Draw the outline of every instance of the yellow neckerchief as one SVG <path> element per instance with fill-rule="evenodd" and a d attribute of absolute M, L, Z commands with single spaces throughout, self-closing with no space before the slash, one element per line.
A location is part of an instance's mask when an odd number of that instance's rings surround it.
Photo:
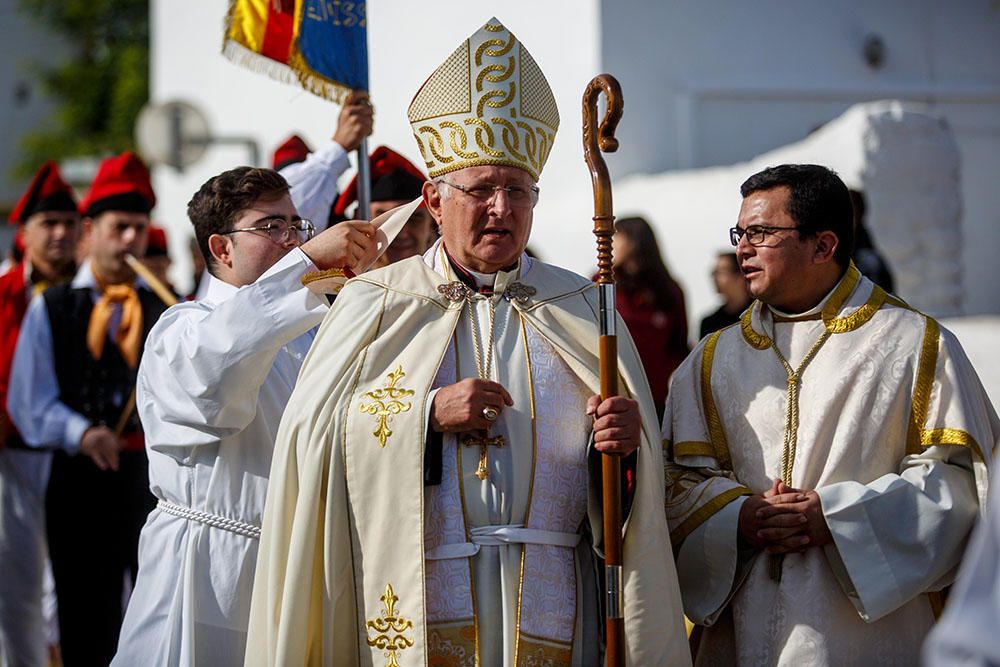
<path fill-rule="evenodd" d="M 101 358 L 110 320 L 114 311 L 114 304 L 121 304 L 122 309 L 121 319 L 115 337 L 116 342 L 123 357 L 131 368 L 136 368 L 139 360 L 139 350 L 143 325 L 142 307 L 137 293 L 130 283 L 108 284 L 101 279 L 92 265 L 94 277 L 101 296 L 94 305 L 88 325 L 87 336 L 87 346 L 93 358 L 97 361 Z"/>

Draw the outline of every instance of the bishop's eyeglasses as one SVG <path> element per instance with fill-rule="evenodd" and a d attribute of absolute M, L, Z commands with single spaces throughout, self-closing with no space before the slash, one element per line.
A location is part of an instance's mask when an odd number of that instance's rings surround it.
<path fill-rule="evenodd" d="M 739 227 L 733 227 L 729 229 L 730 239 L 733 246 L 738 246 L 741 238 L 745 235 L 749 244 L 755 247 L 768 246 L 766 242 L 771 236 L 776 234 L 781 231 L 790 231 L 801 230 L 801 226 L 787 227 L 777 227 L 758 225 L 750 225 L 744 229 Z"/>
<path fill-rule="evenodd" d="M 234 229 L 221 234 L 227 235 L 239 232 L 263 232 L 275 243 L 281 245 L 286 244 L 294 238 L 298 243 L 303 243 L 312 238 L 315 232 L 315 225 L 309 219 L 300 219 L 291 223 L 287 223 L 280 218 L 265 218 L 256 222 L 257 226 L 239 229 Z M 265 225 L 258 224 L 266 221 Z"/>
<path fill-rule="evenodd" d="M 469 186 L 459 184 L 440 178 L 438 181 L 456 189 L 475 199 L 487 204 L 492 204 L 500 191 L 504 191 L 507 195 L 508 201 L 511 206 L 517 208 L 527 208 L 532 207 L 538 202 L 540 191 L 538 187 L 533 185 L 528 188 L 517 186 L 502 186 L 489 183 L 478 184 Z"/>

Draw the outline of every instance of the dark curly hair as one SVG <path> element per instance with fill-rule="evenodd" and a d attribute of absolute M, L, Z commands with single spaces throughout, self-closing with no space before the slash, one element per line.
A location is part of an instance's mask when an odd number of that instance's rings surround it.
<path fill-rule="evenodd" d="M 214 234 L 221 234 L 232 230 L 239 214 L 260 201 L 276 201 L 289 193 L 289 184 L 276 170 L 243 166 L 222 173 L 206 181 L 188 203 L 188 215 L 194 227 L 198 245 L 205 259 L 208 270 L 215 275 L 215 261 L 209 249 L 209 238 Z"/>

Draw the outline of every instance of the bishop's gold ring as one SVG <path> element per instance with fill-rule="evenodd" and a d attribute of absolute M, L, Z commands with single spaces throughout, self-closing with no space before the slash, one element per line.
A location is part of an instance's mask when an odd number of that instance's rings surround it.
<path fill-rule="evenodd" d="M 482 414 L 485 419 L 490 422 L 493 422 L 498 418 L 499 412 L 495 407 L 487 406 L 482 409 Z"/>

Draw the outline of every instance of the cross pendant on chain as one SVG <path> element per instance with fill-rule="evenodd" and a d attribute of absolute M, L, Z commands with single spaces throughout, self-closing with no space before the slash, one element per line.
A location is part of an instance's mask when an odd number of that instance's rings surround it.
<path fill-rule="evenodd" d="M 472 435 L 467 435 L 462 438 L 462 444 L 467 447 L 478 446 L 480 449 L 479 464 L 475 474 L 480 480 L 484 480 L 489 476 L 488 467 L 488 447 L 503 447 L 505 443 L 503 436 L 496 436 L 490 437 L 488 429 L 482 437 L 476 437 Z"/>

